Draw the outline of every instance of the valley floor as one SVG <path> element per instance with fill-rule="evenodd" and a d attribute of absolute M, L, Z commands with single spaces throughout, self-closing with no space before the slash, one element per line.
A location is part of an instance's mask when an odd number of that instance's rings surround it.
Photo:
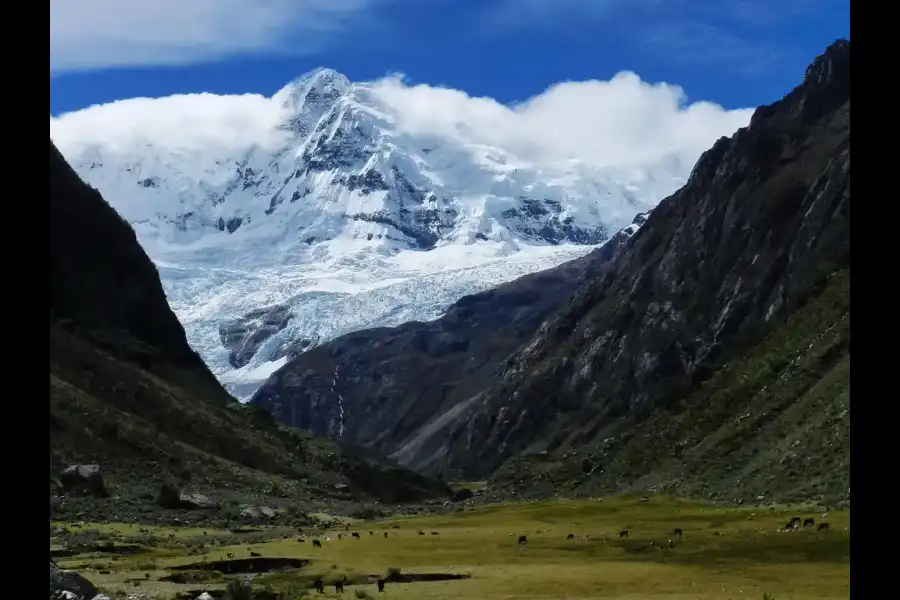
<path fill-rule="evenodd" d="M 293 600 L 312 593 L 312 581 L 320 575 L 327 586 L 324 597 L 377 598 L 376 578 L 391 574 L 383 596 L 399 600 L 466 599 L 470 600 L 557 599 L 726 600 L 730 599 L 823 600 L 849 597 L 850 563 L 850 510 L 823 514 L 823 508 L 810 505 L 733 508 L 656 496 L 646 499 L 630 497 L 469 507 L 452 513 L 367 522 L 348 521 L 349 532 L 359 532 L 360 539 L 353 538 L 343 527 L 322 531 L 276 528 L 233 530 L 172 529 L 141 525 L 52 523 L 50 550 L 63 568 L 75 569 L 109 593 L 124 592 L 150 598 L 195 598 L 203 591 L 220 598 L 226 580 L 236 574 L 257 571 L 252 582 L 258 598 Z M 816 525 L 789 532 L 781 530 L 793 516 L 815 519 Z M 343 593 L 335 593 L 332 582 L 346 576 L 349 583 Z M 322 548 L 312 546 L 312 539 L 321 540 Z M 830 528 L 816 530 L 823 520 Z M 285 595 L 259 593 L 268 589 Z"/>

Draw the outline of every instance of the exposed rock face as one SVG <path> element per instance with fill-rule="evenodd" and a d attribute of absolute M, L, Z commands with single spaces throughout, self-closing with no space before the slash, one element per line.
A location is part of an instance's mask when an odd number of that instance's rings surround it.
<path fill-rule="evenodd" d="M 661 203 L 635 235 L 598 262 L 596 255 L 459 302 L 441 321 L 350 334 L 303 355 L 274 375 L 254 398 L 284 420 L 390 451 L 404 464 L 468 478 L 488 476 L 511 458 L 527 451 L 564 462 L 578 455 L 576 468 L 559 479 L 600 479 L 612 490 L 627 487 L 644 473 L 624 471 L 604 481 L 605 466 L 619 460 L 636 446 L 624 446 L 612 454 L 593 456 L 590 450 L 626 438 L 657 412 L 677 423 L 682 399 L 695 397 L 706 381 L 762 343 L 774 331 L 791 334 L 792 318 L 828 291 L 830 322 L 804 324 L 814 343 L 850 320 L 842 281 L 850 266 L 850 228 L 849 41 L 838 41 L 811 65 L 802 84 L 780 101 L 757 109 L 749 126 L 720 140 L 699 159 L 686 186 Z M 708 438 L 673 440 L 709 457 L 727 453 L 722 443 L 735 407 L 723 406 L 719 423 L 702 432 Z M 818 362 L 849 361 L 849 346 L 838 340 Z M 848 379 L 829 370 L 836 388 L 828 397 L 842 404 Z M 838 440 L 849 426 L 849 406 L 832 420 Z M 786 376 L 776 369 L 759 380 L 760 393 Z M 772 420 L 791 408 L 786 404 L 773 407 Z M 832 477 L 840 483 L 850 475 L 841 471 Z M 515 479 L 515 467 L 500 470 Z M 645 451 L 668 455 L 669 448 Z M 556 297 L 542 295 L 547 288 L 557 292 Z"/>
<path fill-rule="evenodd" d="M 498 376 L 506 357 L 529 338 L 540 324 L 616 253 L 647 218 L 648 213 L 637 215 L 633 223 L 598 250 L 549 271 L 530 275 L 483 293 L 468 296 L 455 303 L 442 318 L 426 323 L 409 323 L 399 327 L 361 331 L 344 336 L 303 353 L 276 373 L 253 398 L 252 403 L 269 409 L 280 421 L 319 433 L 377 449 L 382 454 L 393 454 L 400 463 L 424 470 L 446 444 L 445 432 L 454 422 L 465 417 L 472 402 Z"/>

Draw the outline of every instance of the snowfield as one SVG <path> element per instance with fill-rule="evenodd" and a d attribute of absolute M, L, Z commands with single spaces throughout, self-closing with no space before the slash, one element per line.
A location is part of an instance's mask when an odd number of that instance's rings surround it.
<path fill-rule="evenodd" d="M 333 70 L 319 69 L 298 79 L 270 97 L 201 95 L 129 100 L 51 118 L 51 136 L 74 168 L 132 224 L 140 242 L 157 265 L 165 291 L 193 346 L 236 398 L 247 399 L 289 356 L 285 350 L 302 339 L 304 348 L 355 330 L 437 318 L 459 298 L 585 254 L 631 223 L 635 215 L 650 209 L 684 182 L 701 151 L 749 120 L 749 111 L 727 111 L 702 103 L 684 106 L 678 90 L 648 86 L 635 77 L 601 83 L 628 90 L 647 88 L 654 99 L 665 91 L 675 125 L 655 124 L 660 136 L 686 131 L 685 141 L 661 140 L 655 156 L 626 157 L 627 140 L 620 140 L 622 156 L 585 146 L 585 157 L 574 156 L 571 148 L 551 147 L 552 135 L 529 134 L 535 111 L 542 115 L 553 89 L 531 103 L 538 108 L 491 106 L 498 116 L 484 119 L 486 99 L 473 99 L 479 116 L 447 121 L 447 107 L 435 123 L 426 103 L 409 104 L 430 90 L 438 99 L 456 91 L 405 85 L 395 80 L 354 84 Z M 247 337 L 265 325 L 263 316 L 244 319 L 241 346 L 254 338 L 251 357 L 237 360 L 220 329 L 256 310 L 285 304 L 289 318 L 266 336 Z M 596 135 L 621 135 L 613 115 Z M 497 137 L 500 130 L 512 132 L 507 143 Z M 646 122 L 637 124 L 642 136 L 649 136 Z M 585 124 L 572 126 L 583 137 Z"/>

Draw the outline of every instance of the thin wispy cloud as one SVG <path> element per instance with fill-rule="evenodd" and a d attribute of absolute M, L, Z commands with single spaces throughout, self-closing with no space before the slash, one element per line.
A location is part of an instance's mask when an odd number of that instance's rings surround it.
<path fill-rule="evenodd" d="M 225 58 L 236 54 L 259 53 L 309 53 L 319 50 L 353 22 L 367 15 L 372 7 L 386 0 L 88 0 L 62 1 L 50 3 L 50 76 L 68 71 L 95 70 L 118 67 L 181 65 Z"/>
<path fill-rule="evenodd" d="M 658 61 L 669 64 L 692 65 L 715 65 L 721 68 L 729 69 L 749 77 L 764 75 L 774 65 L 786 59 L 790 50 L 779 45 L 762 43 L 750 40 L 721 28 L 701 22 L 691 21 L 670 22 L 663 24 L 653 24 L 639 28 L 635 35 L 640 42 L 639 48 L 644 52 L 650 54 Z"/>
<path fill-rule="evenodd" d="M 706 64 L 734 70 L 746 76 L 762 75 L 768 69 L 794 55 L 790 39 L 776 39 L 767 28 L 795 19 L 835 10 L 846 4 L 848 0 L 681 0 L 487 0 L 481 26 L 490 35 L 519 34 L 523 29 L 564 30 L 591 28 L 599 35 L 612 36 L 625 48 L 643 54 L 649 59 L 663 64 L 694 65 Z"/>

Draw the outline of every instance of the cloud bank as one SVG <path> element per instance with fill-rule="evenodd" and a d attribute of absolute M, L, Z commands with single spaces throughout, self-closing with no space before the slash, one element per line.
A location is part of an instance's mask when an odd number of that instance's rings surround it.
<path fill-rule="evenodd" d="M 116 67 L 158 65 L 180 65 L 222 58 L 235 54 L 268 51 L 303 53 L 316 51 L 332 36 L 372 5 L 386 0 L 58 0 L 50 3 L 50 71 L 52 75 L 67 71 L 92 70 Z"/>
<path fill-rule="evenodd" d="M 425 85 L 409 85 L 400 75 L 365 84 L 381 110 L 391 115 L 399 132 L 472 144 L 490 145 L 536 163 L 577 159 L 598 167 L 640 168 L 675 159 L 690 166 L 719 136 L 728 135 L 749 122 L 751 109 L 729 110 L 708 102 L 688 103 L 682 88 L 663 83 L 649 84 L 630 72 L 622 72 L 608 81 L 563 82 L 524 102 L 509 107 L 491 98 L 471 97 L 462 91 Z M 196 94 L 153 99 L 137 98 L 94 107 L 50 118 L 50 135 L 65 154 L 95 144 L 111 150 L 125 151 L 148 143 L 162 151 L 201 152 L 219 156 L 257 144 L 266 145 L 279 141 L 277 125 L 287 118 L 280 100 L 256 95 L 235 96 Z"/>

